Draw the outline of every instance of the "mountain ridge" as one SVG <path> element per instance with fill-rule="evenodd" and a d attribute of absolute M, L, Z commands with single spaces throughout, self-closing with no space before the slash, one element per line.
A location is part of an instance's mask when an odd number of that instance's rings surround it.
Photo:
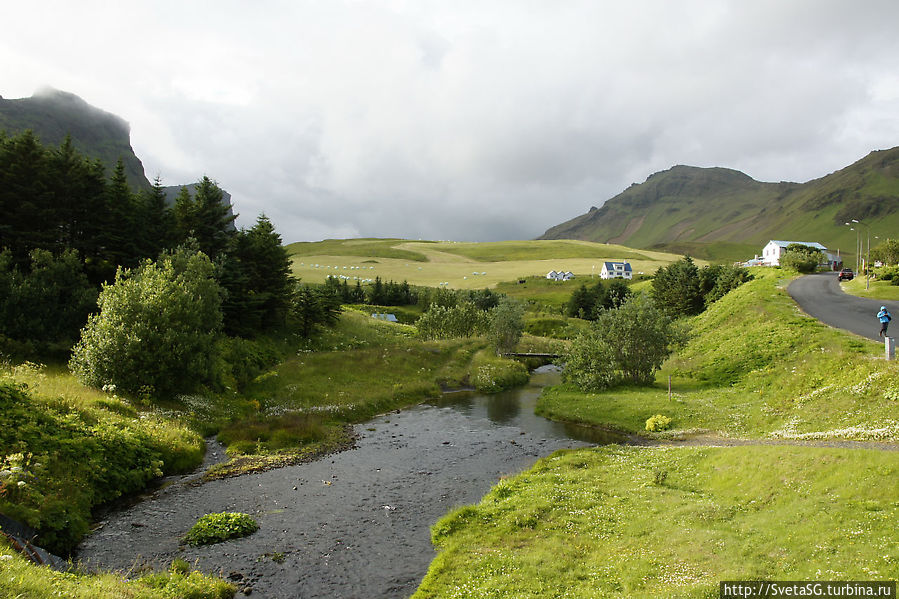
<path fill-rule="evenodd" d="M 847 167 L 806 183 L 758 181 L 739 171 L 722 167 L 698 167 L 679 165 L 652 174 L 642 183 L 632 185 L 597 208 L 593 206 L 585 213 L 547 229 L 538 239 L 577 239 L 626 245 L 630 247 L 688 253 L 699 257 L 736 259 L 752 257 L 770 239 L 794 238 L 820 242 L 831 248 L 855 248 L 856 236 L 845 224 L 855 219 L 870 227 L 873 235 L 895 230 L 899 224 L 899 147 L 886 150 L 876 150 Z"/>

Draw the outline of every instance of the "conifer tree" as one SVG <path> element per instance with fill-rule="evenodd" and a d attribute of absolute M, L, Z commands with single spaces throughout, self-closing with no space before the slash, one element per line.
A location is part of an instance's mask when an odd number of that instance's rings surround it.
<path fill-rule="evenodd" d="M 140 200 L 141 226 L 140 235 L 141 245 L 140 252 L 143 257 L 156 258 L 163 250 L 172 249 L 175 245 L 175 220 L 172 210 L 168 207 L 165 194 L 160 177 L 156 176 L 150 190 L 142 194 Z"/>
<path fill-rule="evenodd" d="M 140 255 L 138 249 L 136 219 L 136 204 L 134 195 L 128 184 L 124 164 L 120 157 L 117 163 L 107 189 L 106 197 L 105 228 L 104 240 L 106 257 L 113 265 L 134 266 L 139 262 Z"/>

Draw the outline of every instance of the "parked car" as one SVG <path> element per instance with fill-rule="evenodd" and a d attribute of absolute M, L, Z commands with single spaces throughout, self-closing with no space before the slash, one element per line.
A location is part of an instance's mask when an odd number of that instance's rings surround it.
<path fill-rule="evenodd" d="M 839 281 L 850 280 L 854 279 L 854 274 L 851 268 L 844 268 L 839 272 L 838 279 Z"/>

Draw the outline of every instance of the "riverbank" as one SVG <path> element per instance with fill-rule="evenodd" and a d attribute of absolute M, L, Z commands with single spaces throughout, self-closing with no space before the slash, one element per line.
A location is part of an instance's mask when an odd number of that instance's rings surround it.
<path fill-rule="evenodd" d="M 356 428 L 357 447 L 316 461 L 199 485 L 170 485 L 140 503 L 107 516 L 96 531 L 81 546 L 78 557 L 92 567 L 125 571 L 164 567 L 177 557 L 188 561 L 203 571 L 217 571 L 240 588 L 268 598 L 321 597 L 408 597 L 416 589 L 435 554 L 430 542 L 430 527 L 451 509 L 479 500 L 494 484 L 531 466 L 535 460 L 558 449 L 584 447 L 585 443 L 567 438 L 563 425 L 547 422 L 548 428 L 534 429 L 532 409 L 542 383 L 538 378 L 534 385 L 509 393 L 524 395 L 518 417 L 510 414 L 511 395 L 505 397 L 505 408 L 488 415 L 494 398 L 471 393 L 451 394 L 456 406 L 421 405 L 381 416 Z M 253 515 L 261 529 L 249 537 L 211 546 L 182 548 L 177 540 L 204 513 L 236 510 Z"/>
<path fill-rule="evenodd" d="M 899 575 L 899 546 L 894 533 L 899 510 L 899 460 L 894 452 L 800 447 L 647 448 L 610 446 L 553 454 L 519 476 L 501 482 L 476 505 L 463 507 L 444 517 L 431 531 L 440 553 L 413 599 L 548 597 L 695 598 L 717 596 L 720 580 L 895 580 Z"/>

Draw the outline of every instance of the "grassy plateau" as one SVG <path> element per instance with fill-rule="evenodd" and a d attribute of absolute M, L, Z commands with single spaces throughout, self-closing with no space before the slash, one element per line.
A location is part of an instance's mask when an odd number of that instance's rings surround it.
<path fill-rule="evenodd" d="M 407 281 L 411 284 L 434 287 L 443 285 L 451 288 L 470 289 L 493 287 L 502 281 L 513 281 L 531 276 L 544 276 L 551 270 L 570 271 L 582 278 L 595 274 L 598 278 L 603 261 L 630 261 L 635 272 L 654 273 L 658 268 L 678 260 L 682 256 L 651 251 L 637 251 L 623 246 L 572 240 L 491 242 L 487 243 L 435 242 L 366 239 L 362 240 L 330 240 L 322 242 L 292 244 L 288 246 L 293 262 L 293 274 L 308 282 L 322 282 L 328 275 L 349 277 L 351 285 L 357 279 L 373 279 L 379 275 L 382 280 Z M 577 281 L 569 281 L 568 286 L 577 285 Z"/>

